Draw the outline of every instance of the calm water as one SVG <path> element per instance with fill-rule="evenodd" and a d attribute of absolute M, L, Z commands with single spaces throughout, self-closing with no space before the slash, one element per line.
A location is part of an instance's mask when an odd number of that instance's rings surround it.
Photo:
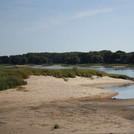
<path fill-rule="evenodd" d="M 116 69 L 118 68 L 106 67 L 79 67 L 77 68 L 84 69 L 95 69 L 107 72 L 107 73 L 122 74 L 132 77 L 134 77 L 134 68 L 120 68 Z M 108 89 L 116 91 L 120 94 L 114 97 L 117 97 L 115 98 L 122 99 L 129 99 L 134 98 L 134 84 L 132 85 L 117 87 L 112 87 L 108 88 Z M 70 69 L 74 67 L 72 67 L 56 66 L 43 66 L 39 67 L 35 66 L 31 66 L 31 67 L 35 68 L 39 68 L 54 69 Z"/>
<path fill-rule="evenodd" d="M 116 97 L 115 95 L 115 98 L 120 99 L 130 99 L 134 98 L 134 84 L 133 85 L 118 87 L 113 87 L 107 88 L 114 91 L 115 91 L 119 93 Z"/>
<path fill-rule="evenodd" d="M 127 108 L 134 108 L 134 106 L 130 106 Z M 133 120 L 134 120 L 134 119 L 133 118 Z"/>

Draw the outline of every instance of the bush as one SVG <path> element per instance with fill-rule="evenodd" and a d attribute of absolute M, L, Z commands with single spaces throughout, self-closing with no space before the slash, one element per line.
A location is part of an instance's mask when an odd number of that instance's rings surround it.
<path fill-rule="evenodd" d="M 108 74 L 109 77 L 115 78 L 126 79 L 130 79 L 128 76 L 119 74 Z"/>
<path fill-rule="evenodd" d="M 22 79 L 28 78 L 29 74 L 24 70 L 22 68 L 22 70 L 19 68 L 2 68 L 1 66 L 0 71 L 0 90 L 2 90 L 10 88 L 16 88 L 14 87 L 24 85 L 27 83 Z"/>
<path fill-rule="evenodd" d="M 27 83 L 25 81 L 19 78 L 12 76 L 8 76 L 7 74 L 7 76 L 0 78 L 0 90 L 2 90 L 10 88 L 16 88 L 14 87 L 24 85 Z"/>
<path fill-rule="evenodd" d="M 57 125 L 56 123 L 53 128 L 56 129 L 60 128 L 59 127 L 58 123 Z"/>

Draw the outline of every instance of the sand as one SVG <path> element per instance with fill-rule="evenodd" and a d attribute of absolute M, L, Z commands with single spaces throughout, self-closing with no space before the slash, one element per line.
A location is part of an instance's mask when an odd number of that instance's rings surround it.
<path fill-rule="evenodd" d="M 77 134 L 94 133 L 134 133 L 133 124 L 134 126 L 134 121 L 132 120 L 134 116 L 134 109 L 126 108 L 134 104 L 134 99 L 128 100 L 117 100 L 109 99 L 118 93 L 113 91 L 105 89 L 107 87 L 116 86 L 120 86 L 126 84 L 131 84 L 134 82 L 127 80 L 117 79 L 106 77 L 99 78 L 95 76 L 93 79 L 87 78 L 83 78 L 79 77 L 66 79 L 50 77 L 50 76 L 32 76 L 26 80 L 29 83 L 21 88 L 11 89 L 4 91 L 0 92 L 0 134 L 54 134 L 69 134 L 73 133 Z M 54 130 L 54 124 L 58 124 L 59 128 Z"/>

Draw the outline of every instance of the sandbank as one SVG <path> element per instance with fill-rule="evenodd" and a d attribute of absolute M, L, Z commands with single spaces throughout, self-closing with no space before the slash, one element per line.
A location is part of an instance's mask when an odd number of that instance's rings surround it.
<path fill-rule="evenodd" d="M 62 78 L 56 78 L 49 76 L 30 76 L 30 78 L 26 80 L 28 84 L 20 88 L 11 89 L 0 92 L 0 129 L 0 134 L 58 134 L 73 134 L 107 133 L 134 133 L 133 127 L 134 123 L 132 120 L 134 109 L 128 109 L 127 106 L 131 106 L 134 104 L 134 100 L 110 100 L 111 97 L 118 93 L 113 91 L 105 89 L 107 87 L 116 86 L 120 86 L 126 84 L 131 84 L 134 82 L 127 80 L 110 78 L 108 77 L 94 77 L 93 79 L 80 77 L 64 79 Z M 55 124 L 59 125 L 58 129 L 53 128 Z"/>
<path fill-rule="evenodd" d="M 104 89 L 107 87 L 118 86 L 120 86 L 126 84 L 132 84 L 133 82 L 128 80 L 118 79 L 116 79 L 108 77 L 94 77 L 93 79 L 81 77 L 71 78 L 66 79 L 66 80 L 62 78 L 57 78 L 49 76 L 31 76 L 30 78 L 26 80 L 28 84 L 24 86 L 23 87 L 22 92 L 18 91 L 16 87 L 16 89 L 11 89 L 4 91 L 3 90 L 0 94 L 0 103 L 9 102 L 13 104 L 25 105 L 41 103 L 42 102 L 47 102 L 60 100 L 77 99 L 81 99 L 85 98 L 92 99 L 98 99 L 98 98 L 102 99 L 106 98 L 110 98 L 118 93 L 111 90 Z"/>

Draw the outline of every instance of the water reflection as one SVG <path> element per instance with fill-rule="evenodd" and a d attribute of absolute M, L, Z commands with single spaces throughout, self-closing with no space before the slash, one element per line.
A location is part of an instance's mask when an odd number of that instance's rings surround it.
<path fill-rule="evenodd" d="M 134 98 L 134 84 L 130 84 L 132 85 L 126 85 L 118 87 L 111 87 L 107 89 L 109 89 L 117 92 L 120 93 L 116 96 L 115 97 L 119 99 L 130 99 Z"/>
<path fill-rule="evenodd" d="M 28 67 L 34 68 L 38 68 L 51 69 L 72 69 L 74 67 L 72 66 L 30 66 Z"/>
<path fill-rule="evenodd" d="M 134 108 L 134 106 L 128 106 L 128 108 Z"/>

